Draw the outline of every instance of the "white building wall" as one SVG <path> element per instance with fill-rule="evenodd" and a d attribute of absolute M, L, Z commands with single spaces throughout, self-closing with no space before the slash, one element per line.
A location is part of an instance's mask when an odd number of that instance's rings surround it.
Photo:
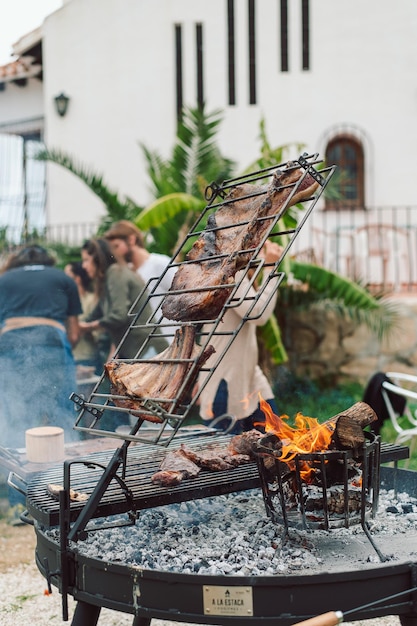
<path fill-rule="evenodd" d="M 26 87 L 20 87 L 12 83 L 7 83 L 6 88 L 0 94 L 0 133 L 2 126 L 11 125 L 17 125 L 30 119 L 43 117 L 43 86 L 41 81 L 35 78 L 30 78 Z"/>
<path fill-rule="evenodd" d="M 78 161 L 104 175 L 107 185 L 143 205 L 149 202 L 148 182 L 139 142 L 169 157 L 176 136 L 174 24 L 183 25 L 184 103 L 193 107 L 196 103 L 195 25 L 202 22 L 204 47 L 204 89 L 207 112 L 219 108 L 225 112 L 218 141 L 225 156 L 236 160 L 240 171 L 259 156 L 259 121 L 265 117 L 267 135 L 273 146 L 303 142 L 307 151 L 324 153 L 326 142 L 336 133 L 346 129 L 362 140 L 366 159 L 366 206 L 417 205 L 414 186 L 415 140 L 417 133 L 417 1 L 409 0 L 394 3 L 390 0 L 310 0 L 310 71 L 301 69 L 301 2 L 289 1 L 289 72 L 280 72 L 279 2 L 275 0 L 256 0 L 256 43 L 257 105 L 249 105 L 247 0 L 235 0 L 236 86 L 237 106 L 228 106 L 227 45 L 227 0 L 70 0 L 43 23 L 44 101 L 47 146 L 68 152 Z M 49 166 L 49 220 L 53 223 L 95 220 L 104 212 L 100 202 L 73 176 L 59 168 Z M 53 97 L 64 90 L 71 98 L 68 114 L 60 119 L 54 110 Z M 0 124 L 3 117 L 1 105 L 4 94 L 0 94 Z"/>

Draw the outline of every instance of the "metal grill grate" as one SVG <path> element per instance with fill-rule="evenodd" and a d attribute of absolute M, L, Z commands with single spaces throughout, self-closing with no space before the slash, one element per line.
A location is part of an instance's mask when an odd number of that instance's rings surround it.
<path fill-rule="evenodd" d="M 213 473 L 203 470 L 197 479 L 184 480 L 180 485 L 167 489 L 154 485 L 151 481 L 151 477 L 158 469 L 166 451 L 151 444 L 129 447 L 125 471 L 123 479 L 127 488 L 132 495 L 132 500 L 128 499 L 117 481 L 111 482 L 96 509 L 92 513 L 92 517 L 101 517 L 123 513 L 133 510 L 138 511 L 167 504 L 261 487 L 257 464 L 253 462 L 233 469 Z M 59 503 L 51 497 L 46 488 L 48 483 L 63 484 L 63 466 L 59 465 L 43 472 L 34 474 L 28 483 L 27 492 L 27 504 L 30 514 L 42 525 L 48 527 L 57 526 L 59 522 Z M 73 466 L 71 477 L 71 487 L 78 491 L 91 495 L 103 472 L 102 468 L 107 466 L 114 452 L 108 450 L 87 455 Z M 212 445 L 227 446 L 232 436 L 210 433 L 206 435 L 190 435 L 180 440 L 192 449 L 203 450 Z M 381 463 L 390 462 L 408 458 L 409 451 L 407 447 L 385 443 L 381 443 Z M 71 502 L 69 515 L 72 522 L 77 518 L 85 503 Z M 174 449 L 180 445 L 178 437 L 170 448 Z"/>
<path fill-rule="evenodd" d="M 91 512 L 93 518 L 101 517 L 161 506 L 168 504 L 236 492 L 259 487 L 259 476 L 256 463 L 252 462 L 232 469 L 213 472 L 202 470 L 198 477 L 185 480 L 178 485 L 168 489 L 152 483 L 151 477 L 157 471 L 162 460 L 166 454 L 166 450 L 151 444 L 145 444 L 129 448 L 124 471 L 119 471 L 117 475 L 122 482 L 113 479 L 108 486 L 96 509 Z M 27 491 L 27 505 L 29 513 L 43 526 L 49 527 L 59 525 L 59 502 L 48 493 L 47 487 L 49 483 L 63 485 L 64 471 L 61 465 L 35 476 L 29 484 Z M 88 455 L 83 459 L 71 463 L 71 487 L 77 491 L 91 496 L 103 474 L 103 469 L 109 464 L 112 452 L 102 452 Z M 231 439 L 229 435 L 211 434 L 185 437 L 175 440 L 169 448 L 175 450 L 182 443 L 192 450 L 206 450 L 212 447 L 227 447 Z M 86 502 L 71 502 L 69 516 L 71 521 L 75 521 L 85 506 Z"/>

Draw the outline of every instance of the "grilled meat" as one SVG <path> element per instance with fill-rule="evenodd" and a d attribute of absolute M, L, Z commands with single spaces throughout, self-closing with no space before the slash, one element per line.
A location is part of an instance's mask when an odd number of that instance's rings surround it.
<path fill-rule="evenodd" d="M 70 501 L 83 502 L 87 501 L 89 496 L 87 494 L 75 491 L 74 489 L 70 488 L 69 491 L 69 495 Z M 56 499 L 59 499 L 59 493 L 65 488 L 61 485 L 54 484 L 49 482 L 47 485 L 47 491 L 50 495 Z"/>
<path fill-rule="evenodd" d="M 254 430 L 233 437 L 228 446 L 210 445 L 202 450 L 192 450 L 183 443 L 178 450 L 168 453 L 161 463 L 159 471 L 152 476 L 151 481 L 165 487 L 175 486 L 185 478 L 192 478 L 198 474 L 202 468 L 211 471 L 228 470 L 251 461 L 253 457 L 252 452 L 252 446 L 263 435 L 259 432 Z M 247 453 L 243 454 L 237 451 L 246 449 Z"/>
<path fill-rule="evenodd" d="M 182 444 L 181 447 L 182 453 L 190 460 L 200 467 L 212 471 L 218 471 L 230 469 L 249 462 L 251 458 L 247 455 L 239 454 L 235 454 L 228 449 L 230 448 L 222 448 L 218 446 L 213 447 L 209 447 L 203 450 L 194 451 Z"/>
<path fill-rule="evenodd" d="M 151 481 L 155 484 L 157 484 L 163 487 L 171 487 L 180 484 L 185 476 L 183 471 L 178 470 L 160 470 L 151 477 Z"/>
<path fill-rule="evenodd" d="M 127 363 L 123 361 L 113 360 L 105 364 L 105 370 L 111 384 L 111 392 L 114 396 L 113 401 L 116 406 L 130 409 L 132 413 L 146 420 L 160 423 L 164 420 L 157 414 L 150 415 L 143 412 L 143 405 L 145 400 L 151 398 L 168 409 L 169 405 L 175 400 L 177 405 L 181 403 L 191 391 L 201 368 L 214 351 L 210 345 L 199 355 L 199 348 L 195 343 L 195 328 L 190 324 L 177 329 L 171 345 L 164 351 L 147 362 Z M 185 380 L 187 380 L 186 388 L 180 390 Z"/>
<path fill-rule="evenodd" d="M 197 465 L 185 455 L 182 449 L 177 450 L 168 452 L 168 453 L 161 463 L 159 471 L 151 477 L 151 481 L 156 484 L 167 487 L 177 485 L 185 478 L 194 478 L 200 473 L 201 468 Z"/>
<path fill-rule="evenodd" d="M 252 430 L 244 432 L 242 434 L 234 436 L 231 440 L 228 447 L 233 455 L 246 455 L 250 457 L 250 458 L 254 458 L 254 448 L 261 439 L 265 437 L 265 435 L 256 429 L 252 429 Z"/>
<path fill-rule="evenodd" d="M 214 319 L 219 315 L 233 288 L 235 274 L 246 265 L 271 225 L 271 219 L 278 215 L 287 208 L 309 197 L 318 188 L 318 183 L 307 173 L 291 198 L 294 187 L 303 175 L 303 170 L 290 164 L 286 170 L 276 172 L 269 187 L 244 184 L 232 189 L 220 207 L 209 217 L 207 226 L 187 255 L 187 263 L 180 266 L 175 275 L 169 292 L 165 297 L 162 304 L 162 313 L 167 319 L 183 321 L 200 321 Z"/>

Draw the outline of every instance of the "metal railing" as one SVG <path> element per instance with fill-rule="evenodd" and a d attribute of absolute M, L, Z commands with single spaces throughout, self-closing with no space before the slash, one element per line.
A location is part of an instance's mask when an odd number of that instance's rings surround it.
<path fill-rule="evenodd" d="M 291 249 L 291 255 L 299 260 L 313 263 L 357 281 L 376 292 L 417 292 L 417 206 L 385 207 L 362 210 L 349 210 L 329 211 L 316 209 L 306 222 Z M 56 224 L 48 226 L 38 233 L 30 234 L 25 241 L 19 241 L 19 245 L 35 240 L 42 240 L 47 245 L 59 245 L 73 247 L 81 246 L 84 241 L 97 233 L 98 223 L 89 222 L 73 224 Z M 16 239 L 10 229 L 7 229 L 7 240 L 15 243 L 0 242 L 2 257 L 16 247 Z"/>
<path fill-rule="evenodd" d="M 319 210 L 313 213 L 296 243 L 293 253 L 296 258 L 314 263 L 349 278 L 359 281 L 373 291 L 380 292 L 402 292 L 417 291 L 417 206 L 385 207 L 362 210 L 345 210 L 333 211 Z"/>
<path fill-rule="evenodd" d="M 96 236 L 99 225 L 96 221 L 86 223 L 71 223 L 50 225 L 39 229 L 34 229 L 24 234 L 20 227 L 12 228 L 14 227 L 0 227 L 0 234 L 3 229 L 2 238 L 0 235 L 0 247 L 3 252 L 10 252 L 25 245 L 32 243 L 42 243 L 47 246 L 59 245 L 63 246 L 74 247 L 81 246 L 86 239 Z"/>

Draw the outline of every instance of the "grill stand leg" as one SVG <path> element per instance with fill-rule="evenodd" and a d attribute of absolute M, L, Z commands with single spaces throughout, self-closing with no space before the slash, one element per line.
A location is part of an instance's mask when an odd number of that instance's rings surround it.
<path fill-rule="evenodd" d="M 101 611 L 101 607 L 89 604 L 85 602 L 78 601 L 76 606 L 71 624 L 71 626 L 97 626 L 99 616 Z"/>
<path fill-rule="evenodd" d="M 151 626 L 151 623 L 152 619 L 138 616 L 139 617 L 135 617 L 133 621 L 132 626 Z"/>

